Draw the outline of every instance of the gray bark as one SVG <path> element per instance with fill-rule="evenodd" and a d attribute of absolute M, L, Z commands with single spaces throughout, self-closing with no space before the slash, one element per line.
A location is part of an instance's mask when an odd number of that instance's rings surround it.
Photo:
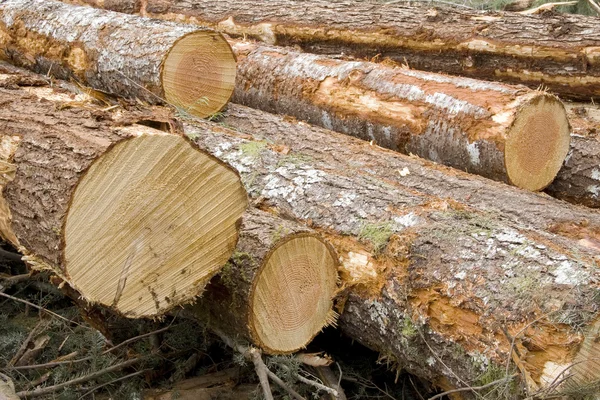
<path fill-rule="evenodd" d="M 598 316 L 599 305 L 588 300 L 598 292 L 600 274 L 594 264 L 598 256 L 594 231 L 600 224 L 600 214 L 558 202 L 539 194 L 528 193 L 445 168 L 435 167 L 423 160 L 406 157 L 324 130 L 238 106 L 232 106 L 220 124 L 233 128 L 207 135 L 201 122 L 184 127 L 200 146 L 232 164 L 240 173 L 251 196 L 265 208 L 270 208 L 291 219 L 304 221 L 323 234 L 334 246 L 340 255 L 343 281 L 352 287 L 341 316 L 341 330 L 384 355 L 398 366 L 447 388 L 477 385 L 479 376 L 491 371 L 503 371 L 510 354 L 510 342 L 502 329 L 515 337 L 528 376 L 516 387 L 534 389 L 548 385 L 557 371 L 545 369 L 550 361 L 564 366 L 570 363 L 584 337 L 581 332 Z M 560 225 L 587 218 L 586 238 L 573 237 L 573 232 L 550 229 L 549 225 Z M 519 332 L 529 322 L 533 328 Z M 545 352 L 536 347 L 551 348 L 553 352 Z"/>
<path fill-rule="evenodd" d="M 361 2 L 345 0 L 319 0 L 301 1 L 271 0 L 267 2 L 257 0 L 240 2 L 233 0 L 148 0 L 144 8 L 140 2 L 129 0 L 118 3 L 110 1 L 103 5 L 121 11 L 133 10 L 156 17 L 181 20 L 213 27 L 235 37 L 244 36 L 261 40 L 269 44 L 298 46 L 309 52 L 325 54 L 341 54 L 364 58 L 389 59 L 416 69 L 466 76 L 474 78 L 525 84 L 533 88 L 543 85 L 561 96 L 586 100 L 600 96 L 600 66 L 598 48 L 600 40 L 600 23 L 593 17 L 546 12 L 539 15 L 521 15 L 516 13 L 466 10 L 457 8 L 424 6 L 407 6 L 402 3 Z M 71 0 L 98 5 L 99 0 Z"/>
<path fill-rule="evenodd" d="M 493 179 L 506 182 L 520 178 L 514 170 L 509 177 L 505 164 L 505 143 L 516 118 L 523 107 L 528 106 L 533 113 L 538 100 L 557 102 L 556 97 L 518 87 L 385 66 L 369 62 L 349 62 L 316 55 L 298 53 L 287 49 L 238 43 L 233 46 L 238 58 L 238 72 L 233 102 L 271 112 L 290 115 L 323 127 L 371 141 L 381 146 L 407 154 L 412 153 L 434 161 Z M 566 156 L 566 147 L 564 152 L 550 152 L 546 156 L 552 159 Z M 558 135 L 549 130 L 548 140 L 557 140 L 555 136 L 568 135 L 566 128 Z M 557 123 L 566 122 L 566 112 L 564 116 L 553 115 Z"/>

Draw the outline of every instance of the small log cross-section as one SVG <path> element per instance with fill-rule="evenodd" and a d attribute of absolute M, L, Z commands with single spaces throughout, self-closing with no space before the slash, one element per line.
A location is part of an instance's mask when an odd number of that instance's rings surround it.
<path fill-rule="evenodd" d="M 207 287 L 206 292 L 194 308 L 197 314 L 208 318 L 211 326 L 233 337 L 243 336 L 258 347 L 271 354 L 292 353 L 304 347 L 326 326 L 335 322 L 336 315 L 332 308 L 337 285 L 337 257 L 335 251 L 315 232 L 300 224 L 284 220 L 258 210 L 249 210 L 243 216 L 238 245 L 230 261 Z"/>
<path fill-rule="evenodd" d="M 600 214 L 534 193 L 524 191 L 415 158 L 406 156 L 336 133 L 232 104 L 222 122 L 236 131 L 217 127 L 205 135 L 207 123 L 200 122 L 184 127 L 200 146 L 239 169 L 249 194 L 266 209 L 309 224 L 333 245 L 340 257 L 340 275 L 349 295 L 341 311 L 339 326 L 347 335 L 380 352 L 391 363 L 447 389 L 483 385 L 482 380 L 502 378 L 510 361 L 509 376 L 519 370 L 521 377 L 508 387 L 516 392 L 550 387 L 563 371 L 570 371 L 568 381 L 581 387 L 600 378 L 600 369 L 583 373 L 571 367 L 583 360 L 591 366 L 598 357 L 598 348 L 581 344 L 596 335 L 594 326 L 600 315 L 600 305 L 595 301 L 600 292 L 600 274 L 596 267 L 600 238 Z"/>
<path fill-rule="evenodd" d="M 0 89 L 0 117 L 3 122 L 1 143 L 2 191 L 0 234 L 24 254 L 31 267 L 50 269 L 71 285 L 87 301 L 104 305 L 128 317 L 146 317 L 159 315 L 176 306 L 193 300 L 230 257 L 237 243 L 238 221 L 247 205 L 247 198 L 237 173 L 223 163 L 196 147 L 182 135 L 155 130 L 141 125 L 119 126 L 109 115 L 78 108 L 56 111 L 64 103 L 70 103 L 70 96 L 41 87 L 10 90 Z"/>
<path fill-rule="evenodd" d="M 239 43 L 233 46 L 239 60 L 238 78 L 233 100 L 238 103 L 271 112 L 295 116 L 308 122 L 374 142 L 381 146 L 405 153 L 412 153 L 437 162 L 533 191 L 541 190 L 550 184 L 558 172 L 569 149 L 570 129 L 563 104 L 554 96 L 544 92 L 518 87 L 390 67 L 368 62 L 350 62 L 278 48 Z"/>
<path fill-rule="evenodd" d="M 230 47 L 222 35 L 214 31 L 194 26 L 150 19 L 45 0 L 8 0 L 0 3 L 0 42 L 4 57 L 14 63 L 31 69 L 42 74 L 50 74 L 62 79 L 73 78 L 98 90 L 153 103 L 165 101 L 191 114 L 205 117 L 221 110 L 231 97 L 235 79 L 236 63 Z"/>
<path fill-rule="evenodd" d="M 577 103 L 566 103 L 569 119 L 573 130 L 570 149 L 564 164 L 556 178 L 546 190 L 550 195 L 571 202 L 581 204 L 591 207 L 600 208 L 600 139 L 598 129 L 600 125 L 600 109 L 597 105 Z"/>

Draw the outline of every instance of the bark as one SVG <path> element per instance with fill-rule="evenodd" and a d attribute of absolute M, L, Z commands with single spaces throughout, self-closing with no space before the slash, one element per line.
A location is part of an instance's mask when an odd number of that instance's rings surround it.
<path fill-rule="evenodd" d="M 220 34 L 206 28 L 144 18 L 43 0 L 7 0 L 0 3 L 0 41 L 3 51 L 2 57 L 18 65 L 26 67 L 44 75 L 49 74 L 61 79 L 73 79 L 98 90 L 151 103 L 167 102 L 203 117 L 218 111 L 227 103 L 232 92 L 235 73 L 235 61 L 229 46 Z M 198 45 L 192 50 L 181 48 L 191 41 Z M 173 58 L 180 55 L 184 58 L 179 67 Z M 186 75 L 180 69 L 186 69 Z"/>
<path fill-rule="evenodd" d="M 256 1 L 237 2 L 233 1 L 148 0 L 138 3 L 132 1 L 114 2 L 103 5 L 122 11 L 135 10 L 149 16 L 183 21 L 209 26 L 235 37 L 250 37 L 270 44 L 298 46 L 307 52 L 350 55 L 361 58 L 391 59 L 399 64 L 406 64 L 415 69 L 459 75 L 482 79 L 526 84 L 533 88 L 543 85 L 564 98 L 590 99 L 600 96 L 600 54 L 598 50 L 600 22 L 594 17 L 546 12 L 539 15 L 524 15 L 508 12 L 475 11 L 452 8 L 414 7 L 397 4 L 323 0 L 297 1 L 277 0 L 268 2 Z M 100 0 L 72 0 L 99 6 Z"/>
<path fill-rule="evenodd" d="M 272 354 L 291 353 L 303 348 L 326 326 L 334 322 L 333 301 L 337 280 L 337 257 L 333 249 L 314 232 L 303 225 L 281 219 L 264 212 L 250 209 L 244 216 L 236 251 L 224 269 L 211 282 L 202 298 L 194 308 L 194 313 L 209 321 L 209 325 L 230 337 L 243 337 L 265 351 Z M 270 261 L 277 250 L 280 254 L 293 242 L 302 243 L 302 253 L 292 255 L 286 264 L 286 256 L 278 254 L 276 260 Z"/>
<path fill-rule="evenodd" d="M 600 214 L 555 201 L 543 195 L 529 193 L 385 150 L 345 136 L 232 104 L 221 124 L 236 130 L 223 129 L 208 136 L 201 122 L 185 128 L 201 147 L 230 162 L 241 174 L 249 193 L 264 209 L 271 209 L 288 218 L 303 221 L 328 238 L 340 256 L 343 283 L 351 288 L 342 310 L 340 325 L 345 333 L 380 352 L 385 359 L 446 389 L 476 384 L 486 376 L 505 373 L 504 366 L 511 358 L 509 335 L 515 337 L 518 365 L 526 378 L 519 378 L 516 389 L 547 387 L 561 369 L 571 365 L 588 329 L 598 317 L 598 303 L 588 301 L 597 294 L 600 275 L 594 265 L 598 257 Z"/>
<path fill-rule="evenodd" d="M 86 301 L 104 305 L 130 317 L 153 316 L 193 299 L 233 253 L 237 237 L 236 223 L 246 207 L 246 197 L 237 174 L 215 158 L 199 150 L 179 134 L 160 131 L 126 121 L 136 117 L 125 112 L 113 115 L 89 104 L 81 108 L 84 99 L 48 87 L 0 89 L 0 117 L 3 127 L 0 143 L 0 184 L 2 191 L 0 206 L 0 235 L 25 255 L 24 259 L 31 267 L 51 270 L 75 288 Z"/>
<path fill-rule="evenodd" d="M 568 150 L 569 127 L 564 108 L 558 99 L 544 92 L 530 91 L 523 87 L 516 87 L 388 67 L 368 62 L 349 62 L 277 48 L 238 43 L 234 47 L 238 60 L 238 76 L 233 101 L 270 112 L 291 115 L 314 124 L 372 141 L 381 146 L 405 153 L 412 153 L 434 161 L 531 190 L 540 190 L 549 185 L 560 168 Z"/>
<path fill-rule="evenodd" d="M 573 127 L 573 131 L 570 150 L 566 158 L 565 162 L 556 178 L 546 191 L 553 196 L 574 203 L 581 204 L 591 207 L 600 208 L 600 141 L 598 137 L 598 126 L 600 122 L 600 110 L 594 105 L 573 103 L 567 105 L 569 119 Z"/>

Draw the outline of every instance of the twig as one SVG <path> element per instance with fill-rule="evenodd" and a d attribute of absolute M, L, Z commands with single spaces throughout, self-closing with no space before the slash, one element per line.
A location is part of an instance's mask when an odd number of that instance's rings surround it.
<path fill-rule="evenodd" d="M 43 364 L 39 364 L 24 366 L 12 367 L 9 369 L 16 370 L 25 370 L 34 369 L 49 368 L 62 365 L 82 362 L 91 360 L 94 356 L 90 356 L 79 359 L 63 361 L 56 361 Z M 140 335 L 129 339 L 102 352 L 100 355 L 104 355 L 109 353 L 123 346 L 132 342 L 154 334 L 160 333 L 165 331 L 171 328 L 171 325 L 167 326 L 167 327 L 159 329 L 155 331 Z"/>
<path fill-rule="evenodd" d="M 520 14 L 526 15 L 530 15 L 539 13 L 543 11 L 551 10 L 556 7 L 559 6 L 569 5 L 573 5 L 578 3 L 578 1 L 566 1 L 562 2 L 546 3 L 534 8 L 518 12 Z M 592 0 L 587 0 L 590 1 Z"/>
<path fill-rule="evenodd" d="M 213 329 L 214 332 L 220 337 L 223 342 L 236 351 L 237 351 L 245 357 L 253 361 L 258 376 L 266 399 L 273 399 L 268 382 L 267 378 L 266 385 L 263 385 L 263 379 L 260 374 L 265 373 L 266 377 L 271 378 L 274 382 L 288 393 L 298 400 L 307 400 L 290 388 L 278 377 L 271 371 L 267 367 L 262 360 L 260 353 L 257 349 L 241 345 L 219 330 Z M 264 391 L 268 388 L 268 392 Z M 257 354 L 259 357 L 255 358 Z"/>
<path fill-rule="evenodd" d="M 264 363 L 262 359 L 261 354 L 258 349 L 251 347 L 246 351 L 254 364 L 256 372 L 258 377 L 266 400 L 274 400 L 270 387 L 268 379 L 268 369 Z"/>
<path fill-rule="evenodd" d="M 40 329 L 43 324 L 47 324 L 47 321 L 41 319 L 31 331 L 20 347 L 7 364 L 9 367 L 15 365 L 23 355 L 26 351 L 29 345 L 29 344 L 38 333 Z"/>
<path fill-rule="evenodd" d="M 588 0 L 588 2 L 592 8 L 593 8 L 596 13 L 600 15 L 600 6 L 594 1 L 596 0 Z"/>
<path fill-rule="evenodd" d="M 294 398 L 297 400 L 307 400 L 283 382 L 276 374 L 269 370 L 267 370 L 267 373 L 270 379 Z"/>
<path fill-rule="evenodd" d="M 444 392 L 429 398 L 428 400 L 434 400 L 450 394 L 468 391 L 478 391 L 483 390 L 488 388 L 513 379 L 515 377 L 519 374 L 513 374 L 513 375 L 506 377 L 493 381 L 485 385 L 474 387 L 469 386 L 469 387 L 458 388 Z"/>
<path fill-rule="evenodd" d="M 436 3 L 448 5 L 456 7 L 469 9 L 473 9 L 474 8 L 463 4 L 455 3 L 447 1 L 439 0 L 393 0 L 385 3 L 383 4 L 388 5 L 400 3 L 424 2 L 429 3 Z"/>
<path fill-rule="evenodd" d="M 124 380 L 140 375 L 150 370 L 144 369 L 146 370 L 141 370 L 124 376 L 102 384 L 96 386 L 91 389 L 78 398 L 77 400 L 81 400 L 82 399 L 86 396 L 93 393 L 99 389 L 105 386 Z"/>
<path fill-rule="evenodd" d="M 78 323 L 74 321 L 64 317 L 45 308 L 37 305 L 28 301 L 0 292 L 0 296 L 22 303 L 35 308 L 39 310 L 47 313 L 55 317 L 65 321 L 79 326 L 87 329 L 94 330 L 91 327 L 84 325 Z"/>
<path fill-rule="evenodd" d="M 50 394 L 62 389 L 68 386 L 82 383 L 91 380 L 108 373 L 116 371 L 133 365 L 144 359 L 146 357 L 141 357 L 123 362 L 82 377 L 77 378 L 63 383 L 31 391 L 21 391 L 16 394 L 21 398 L 29 398 L 38 397 Z"/>
<path fill-rule="evenodd" d="M 337 398 L 338 396 L 338 391 L 334 389 L 315 381 L 306 378 L 298 374 L 294 374 L 298 380 L 299 379 L 302 382 L 308 385 L 312 386 L 316 388 L 332 395 Z"/>

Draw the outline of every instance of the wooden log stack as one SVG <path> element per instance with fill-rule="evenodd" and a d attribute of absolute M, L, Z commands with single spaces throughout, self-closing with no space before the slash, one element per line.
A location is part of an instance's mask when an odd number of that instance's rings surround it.
<path fill-rule="evenodd" d="M 534 89 L 542 85 L 563 97 L 587 101 L 600 95 L 600 52 L 598 48 L 600 23 L 597 18 L 548 12 L 537 15 L 526 15 L 508 12 L 477 11 L 445 7 L 425 7 L 407 6 L 401 3 L 383 3 L 317 0 L 303 1 L 272 0 L 268 2 L 257 1 L 211 0 L 190 1 L 184 0 L 108 1 L 104 0 L 68 0 L 123 12 L 134 12 L 149 16 L 187 22 L 215 28 L 233 37 L 249 37 L 272 45 L 297 46 L 308 52 L 333 55 L 349 55 L 361 58 L 389 59 L 415 69 L 525 85 Z"/>
<path fill-rule="evenodd" d="M 489 380 L 501 399 L 596 393 L 600 379 L 600 302 L 600 212 L 533 192 L 546 188 L 568 199 L 585 198 L 595 206 L 593 183 L 579 183 L 582 175 L 594 178 L 598 155 L 587 157 L 589 137 L 570 144 L 571 127 L 562 101 L 545 91 L 424 72 L 363 61 L 348 61 L 253 43 L 232 42 L 239 61 L 234 99 L 257 108 L 290 115 L 324 127 L 233 104 L 220 117 L 220 125 L 188 116 L 205 116 L 221 109 L 228 96 L 213 111 L 195 104 L 213 91 L 204 87 L 232 87 L 231 53 L 194 69 L 213 47 L 229 44 L 214 31 L 50 2 L 9 0 L 0 3 L 0 37 L 7 59 L 37 71 L 50 67 L 57 76 L 74 78 L 97 89 L 153 103 L 159 97 L 179 109 L 163 111 L 171 129 L 167 132 L 138 124 L 140 116 L 122 107 L 104 109 L 43 85 L 34 89 L 17 73 L 0 86 L 0 119 L 5 123 L 0 141 L 0 234 L 18 248 L 32 267 L 49 269 L 73 287 L 82 298 L 130 317 L 156 317 L 181 304 L 225 335 L 243 338 L 271 354 L 288 354 L 306 346 L 321 329 L 337 319 L 343 333 L 379 352 L 390 364 L 426 379 L 445 390 L 457 390 L 457 396 L 474 399 Z M 545 26 L 542 19 L 435 10 L 407 19 L 406 8 L 393 5 L 355 5 L 359 21 L 372 21 L 374 7 L 380 7 L 380 23 L 361 29 L 340 23 L 343 1 L 324 4 L 317 0 L 305 4 L 291 2 L 287 12 L 317 23 L 309 28 L 275 12 L 240 23 L 230 3 L 203 2 L 217 17 L 202 19 L 236 34 L 271 35 L 270 40 L 315 49 L 360 47 L 379 37 L 389 54 L 407 54 L 420 62 L 436 54 L 441 65 L 459 56 L 478 61 L 474 70 L 488 78 L 541 76 L 575 97 L 595 91 L 596 40 L 591 34 L 573 53 L 521 34 L 508 44 L 507 34 L 517 22 Z M 87 2 L 99 6 L 176 19 L 181 13 L 195 23 L 187 1 Z M 136 37 L 119 26 L 126 22 L 156 35 L 157 47 L 136 46 L 155 36 Z M 562 74 L 576 54 L 585 54 L 586 76 Z M 419 41 L 401 41 L 390 12 Z M 587 188 L 578 192 L 561 185 L 559 171 L 564 159 L 570 185 Z M 70 30 L 63 15 L 71 13 L 83 22 Z M 458 169 L 383 148 L 379 145 L 433 159 Z M 460 26 L 478 27 L 468 38 Z M 182 87 L 183 92 L 171 96 L 169 87 Z M 484 75 L 491 65 L 502 72 Z M 582 19 L 573 29 L 593 23 Z M 456 72 L 468 76 L 471 66 Z M 337 291 L 338 269 L 343 291 Z M 111 59 L 101 58 L 105 47 Z"/>

